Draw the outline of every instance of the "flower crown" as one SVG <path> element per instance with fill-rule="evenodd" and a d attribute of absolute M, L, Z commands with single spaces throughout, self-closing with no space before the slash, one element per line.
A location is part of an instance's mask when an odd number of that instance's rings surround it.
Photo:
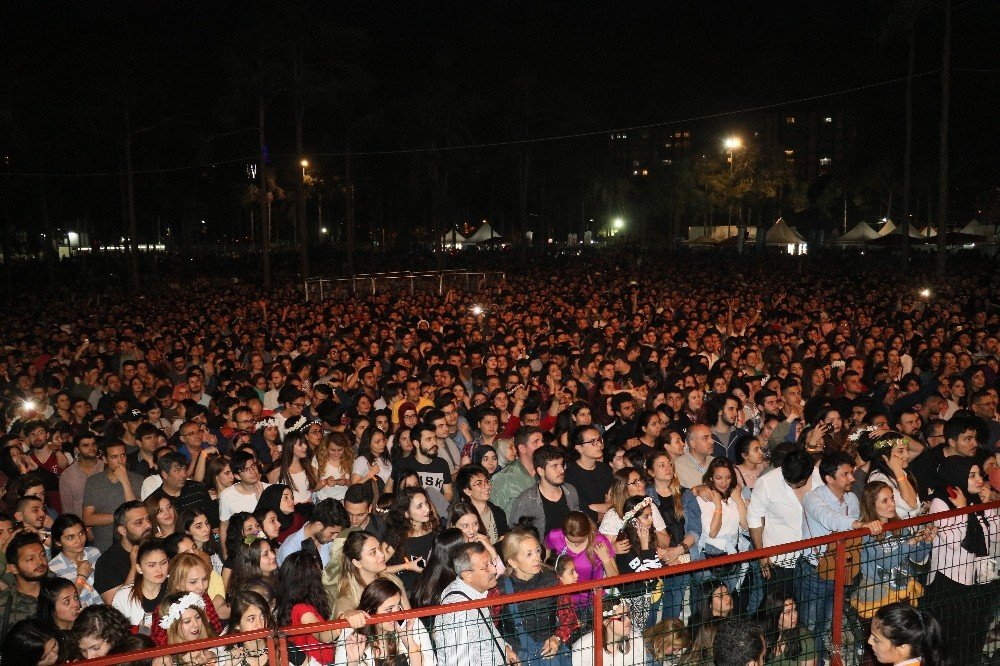
<path fill-rule="evenodd" d="M 876 451 L 881 451 L 881 450 L 894 448 L 897 444 L 908 444 L 906 437 L 897 437 L 895 438 L 887 439 L 874 442 L 874 447 Z"/>
<path fill-rule="evenodd" d="M 868 426 L 862 426 L 858 428 L 852 433 L 848 436 L 848 440 L 853 442 L 857 442 L 863 434 L 869 433 L 877 429 L 873 424 Z"/>
<path fill-rule="evenodd" d="M 204 612 L 205 604 L 202 597 L 193 592 L 189 592 L 171 605 L 167 614 L 161 618 L 159 625 L 161 629 L 166 630 L 181 618 L 183 612 L 189 608 L 196 607 Z"/>
<path fill-rule="evenodd" d="M 646 497 L 623 516 L 623 522 L 626 523 L 634 519 L 646 508 L 652 505 L 652 500 L 650 497 Z"/>
<path fill-rule="evenodd" d="M 278 425 L 277 421 L 272 415 L 266 418 L 261 420 L 256 423 L 254 428 L 255 432 L 263 431 L 266 427 L 277 427 Z"/>

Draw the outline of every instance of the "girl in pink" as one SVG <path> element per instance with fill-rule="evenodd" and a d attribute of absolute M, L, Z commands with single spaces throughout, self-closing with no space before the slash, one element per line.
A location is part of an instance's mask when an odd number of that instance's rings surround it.
<path fill-rule="evenodd" d="M 618 571 L 614 556 L 614 548 L 607 537 L 598 532 L 588 516 L 582 512 L 574 511 L 567 515 L 561 528 L 550 530 L 545 539 L 545 546 L 549 549 L 551 561 L 567 557 L 573 559 L 580 582 L 597 580 L 605 577 L 618 576 Z M 591 608 L 589 593 L 583 592 L 572 595 L 573 603 L 581 613 Z"/>

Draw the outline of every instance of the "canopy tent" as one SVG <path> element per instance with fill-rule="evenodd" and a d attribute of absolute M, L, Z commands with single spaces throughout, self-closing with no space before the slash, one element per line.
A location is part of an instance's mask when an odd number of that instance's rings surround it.
<path fill-rule="evenodd" d="M 887 219 L 884 224 L 884 225 L 878 232 L 878 236 L 881 237 L 887 236 L 892 233 L 896 231 L 896 226 L 891 219 Z"/>
<path fill-rule="evenodd" d="M 833 241 L 838 244 L 848 245 L 851 244 L 863 244 L 876 238 L 880 235 L 865 222 L 860 222 L 843 235 Z"/>
<path fill-rule="evenodd" d="M 695 246 L 713 246 L 718 245 L 721 241 L 718 239 L 708 235 L 702 235 L 700 237 L 684 241 L 685 244 Z"/>
<path fill-rule="evenodd" d="M 775 224 L 766 232 L 765 239 L 766 245 L 781 245 L 806 244 L 806 240 L 792 228 L 788 226 L 782 218 L 778 218 Z"/>
<path fill-rule="evenodd" d="M 455 248 L 460 247 L 467 239 L 457 232 L 457 230 L 453 230 L 445 234 L 443 238 L 443 246 L 451 248 Z"/>
<path fill-rule="evenodd" d="M 464 240 L 465 244 L 476 244 L 493 238 L 497 238 L 500 236 L 492 228 L 489 223 L 484 221 L 483 223 L 475 233 Z"/>
<path fill-rule="evenodd" d="M 922 233 L 910 225 L 908 228 L 908 234 L 910 238 L 919 239 L 923 240 L 927 238 Z M 898 227 L 892 232 L 892 236 L 893 235 L 903 236 L 902 228 Z"/>
<path fill-rule="evenodd" d="M 922 229 L 918 230 L 919 236 L 922 238 L 932 238 L 937 236 L 937 230 L 929 225 Z"/>
<path fill-rule="evenodd" d="M 980 236 L 990 237 L 994 236 L 997 231 L 996 225 L 985 224 L 981 223 L 977 220 L 973 219 L 962 228 L 958 233 Z"/>

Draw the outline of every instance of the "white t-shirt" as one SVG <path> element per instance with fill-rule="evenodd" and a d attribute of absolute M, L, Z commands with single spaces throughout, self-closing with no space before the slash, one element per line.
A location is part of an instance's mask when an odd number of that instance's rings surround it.
<path fill-rule="evenodd" d="M 253 512 L 257 505 L 260 496 L 253 494 L 244 494 L 238 490 L 240 483 L 236 483 L 222 491 L 219 496 L 219 520 L 225 522 L 229 520 L 234 513 L 241 512 Z M 262 481 L 261 490 L 271 485 Z"/>
<path fill-rule="evenodd" d="M 337 499 L 342 501 L 347 491 L 348 485 L 343 485 L 327 486 L 322 484 L 322 480 L 331 477 L 338 479 L 345 479 L 350 480 L 350 474 L 342 472 L 340 466 L 328 461 L 321 475 L 317 469 L 317 475 L 320 482 L 320 489 L 314 493 L 314 498 L 316 502 L 329 498 Z"/>
<path fill-rule="evenodd" d="M 603 655 L 603 663 L 612 666 L 645 666 L 647 657 L 642 636 L 633 630 L 630 640 L 630 647 L 628 653 L 622 653 L 615 644 L 610 654 L 606 650 Z M 594 632 L 589 632 L 583 636 L 572 645 L 571 655 L 573 666 L 591 666 L 594 662 Z"/>
<path fill-rule="evenodd" d="M 363 477 L 370 471 L 371 466 L 366 458 L 359 456 L 355 460 L 352 472 Z M 380 469 L 377 476 L 383 481 L 387 483 L 391 476 L 392 470 L 391 463 L 386 460 L 380 458 L 379 465 Z"/>

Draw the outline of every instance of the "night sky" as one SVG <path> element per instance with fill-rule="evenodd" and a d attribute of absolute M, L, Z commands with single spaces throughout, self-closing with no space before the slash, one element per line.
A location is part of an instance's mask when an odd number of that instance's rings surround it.
<path fill-rule="evenodd" d="M 887 17 L 897 2 L 725 2 L 702 3 L 384 2 L 355 3 L 303 2 L 309 26 L 305 59 L 323 62 L 305 118 L 305 151 L 330 182 L 340 179 L 349 135 L 351 152 L 404 153 L 356 157 L 351 166 L 359 189 L 359 221 L 399 229 L 433 203 L 414 194 L 428 188 L 433 159 L 448 178 L 446 217 L 450 222 L 490 215 L 499 220 L 515 216 L 521 147 L 499 146 L 429 154 L 427 148 L 530 140 L 533 208 L 560 211 L 586 196 L 587 182 L 607 169 L 607 137 L 610 129 L 675 122 L 708 140 L 739 124 L 741 115 L 689 122 L 680 121 L 848 90 L 906 76 L 906 42 Z M 237 219 L 246 214 L 238 199 L 246 163 L 256 155 L 255 102 L 232 62 L 251 61 L 260 47 L 279 60 L 293 42 L 266 4 L 219 2 L 7 2 L 0 9 L 2 68 L 0 100 L 0 136 L 15 194 L 9 204 L 16 225 L 37 213 L 38 203 L 22 193 L 30 174 L 45 174 L 52 217 L 60 227 L 74 218 L 90 218 L 95 233 L 114 232 L 121 219 L 121 92 L 125 80 L 133 93 L 132 128 L 150 129 L 136 136 L 134 161 L 137 177 L 138 216 L 145 234 L 153 233 L 153 219 L 182 226 L 199 217 L 216 218 L 212 237 L 241 233 Z M 973 0 L 955 3 L 952 66 L 953 209 L 957 218 L 997 204 L 1000 65 L 995 39 L 1000 3 Z M 856 113 L 858 171 L 882 160 L 901 171 L 903 82 L 837 95 L 828 101 Z M 937 165 L 938 74 L 916 79 L 915 180 L 926 192 Z M 286 74 L 279 74 L 268 100 L 268 148 L 280 179 L 291 180 L 297 163 Z M 940 68 L 942 13 L 932 5 L 917 22 L 917 73 Z M 594 136 L 538 142 L 534 139 L 588 133 Z M 264 24 L 262 43 L 254 26 Z"/>

